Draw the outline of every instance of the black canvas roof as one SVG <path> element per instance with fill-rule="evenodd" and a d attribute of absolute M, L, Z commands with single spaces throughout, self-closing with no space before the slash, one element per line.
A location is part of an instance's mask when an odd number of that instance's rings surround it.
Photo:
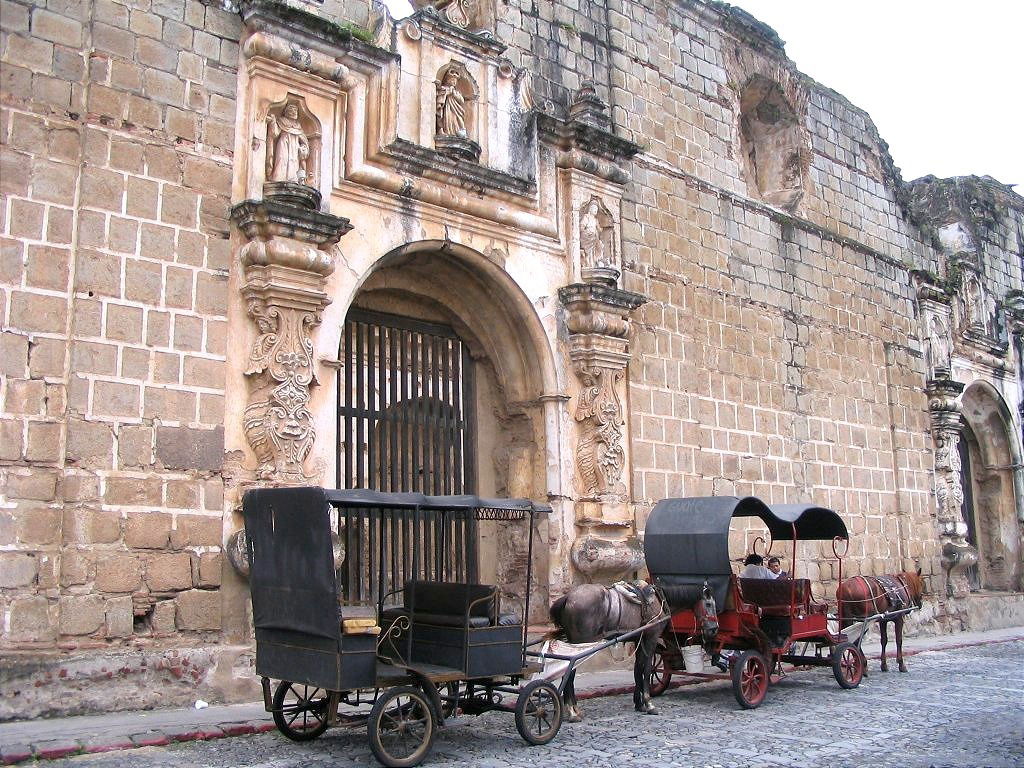
<path fill-rule="evenodd" d="M 811 504 L 774 505 L 770 507 L 755 497 L 740 498 L 729 496 L 664 499 L 656 504 L 648 518 L 645 530 L 644 545 L 648 569 L 653 576 L 683 575 L 704 576 L 731 574 L 728 536 L 730 521 L 735 517 L 758 517 L 764 522 L 775 540 L 829 540 L 835 537 L 847 538 L 847 529 L 839 515 L 832 510 Z"/>

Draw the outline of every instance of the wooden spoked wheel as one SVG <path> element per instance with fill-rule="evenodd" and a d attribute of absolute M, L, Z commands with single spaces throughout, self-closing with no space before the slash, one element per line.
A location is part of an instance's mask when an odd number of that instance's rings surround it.
<path fill-rule="evenodd" d="M 651 696 L 659 696 L 665 692 L 668 688 L 672 677 L 672 671 L 665 657 L 666 648 L 663 642 L 660 640 L 653 654 L 651 672 L 649 680 L 649 691 Z"/>
<path fill-rule="evenodd" d="M 430 751 L 436 730 L 432 705 L 421 689 L 411 686 L 401 686 L 386 690 L 377 700 L 372 707 L 367 726 L 371 751 L 380 763 L 389 768 L 405 768 L 418 765 Z"/>
<path fill-rule="evenodd" d="M 562 721 L 562 699 L 556 687 L 546 680 L 537 680 L 529 683 L 522 689 L 518 697 L 515 710 L 515 721 L 518 732 L 524 740 L 533 745 L 547 744 L 556 736 Z"/>
<path fill-rule="evenodd" d="M 741 706 L 746 709 L 752 709 L 760 706 L 766 696 L 770 679 L 769 665 L 764 655 L 754 650 L 746 650 L 741 653 L 732 667 L 732 679 L 734 695 Z"/>
<path fill-rule="evenodd" d="M 273 699 L 273 719 L 280 732 L 290 739 L 296 741 L 308 741 L 318 737 L 328 728 L 328 719 L 329 691 L 319 688 L 282 680 L 277 687 Z"/>
<path fill-rule="evenodd" d="M 845 689 L 852 689 L 858 687 L 863 678 L 865 667 L 863 655 L 853 643 L 841 643 L 834 648 L 832 654 L 832 667 L 834 676 L 839 685 Z"/>

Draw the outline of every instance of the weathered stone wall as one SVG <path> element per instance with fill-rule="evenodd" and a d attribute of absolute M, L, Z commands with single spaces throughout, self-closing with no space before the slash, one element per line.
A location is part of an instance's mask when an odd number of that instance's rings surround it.
<path fill-rule="evenodd" d="M 930 574 L 939 568 L 931 518 L 932 478 L 923 371 L 908 267 L 936 258 L 902 208 L 897 173 L 867 114 L 794 70 L 773 32 L 744 14 L 701 3 L 610 2 L 605 4 L 525 6 L 512 13 L 533 37 L 503 36 L 521 49 L 522 61 L 539 60 L 539 97 L 562 103 L 581 78 L 595 78 L 599 92 L 610 101 L 617 128 L 646 150 L 633 161 L 623 212 L 624 286 L 647 296 L 630 371 L 634 495 L 642 525 L 644 507 L 666 495 L 753 494 L 774 502 L 814 500 L 842 511 L 851 522 L 855 571 L 888 572 L 914 557 Z M 748 81 L 774 82 L 801 120 L 792 151 L 801 172 L 792 216 L 759 200 L 743 151 L 741 95 Z M 808 576 L 818 577 L 817 561 Z"/>
<path fill-rule="evenodd" d="M 1014 620 L 1020 600 L 945 601 L 928 381 L 939 354 L 923 320 L 943 317 L 949 338 L 944 376 L 980 388 L 1007 434 L 999 497 L 1021 505 L 1020 416 L 1024 312 L 1024 207 L 1013 191 L 985 180 L 924 180 L 905 186 L 867 114 L 796 70 L 773 31 L 734 7 L 704 1 L 481 2 L 474 25 L 451 27 L 433 11 L 394 27 L 369 0 L 243 2 L 247 20 L 204 0 L 2 1 L 0 135 L 0 605 L 3 648 L 20 690 L 47 691 L 55 679 L 67 679 L 75 704 L 33 693 L 32 712 L 95 706 L 91 691 L 109 666 L 87 653 L 116 647 L 117 666 L 152 688 L 148 666 L 173 693 L 139 702 L 180 701 L 202 684 L 213 698 L 252 678 L 244 648 L 227 652 L 227 638 L 249 640 L 245 582 L 222 565 L 221 542 L 241 524 L 234 512 L 241 490 L 256 482 L 330 482 L 339 447 L 335 360 L 350 305 L 450 323 L 479 360 L 478 490 L 551 499 L 554 511 L 537 541 L 538 596 L 595 575 L 579 565 L 579 541 L 625 568 L 650 505 L 667 495 L 754 494 L 770 502 L 814 501 L 842 512 L 852 533 L 847 575 L 922 566 L 933 598 L 919 620 L 937 629 Z M 321 163 L 313 173 L 325 212 L 354 225 L 341 242 L 275 243 L 255 225 L 229 239 L 229 206 L 265 195 L 268 109 L 300 103 Z M 300 319 L 280 361 L 300 389 L 304 448 L 285 462 L 251 435 L 242 413 L 259 399 L 250 355 L 280 329 L 282 306 Z M 483 162 L 452 161 L 436 128 L 437 77 L 453 61 L 475 82 L 465 127 Z M 830 590 L 837 574 L 828 542 L 802 545 L 800 572 Z M 524 553 L 485 570 L 511 585 Z M 592 249 L 603 253 L 604 283 L 583 276 Z M 81 651 L 76 670 L 39 651 Z M 1021 514 L 1010 508 L 999 519 L 1019 536 Z M 508 541 L 492 536 L 486 555 L 509 555 Z M 262 280 L 269 252 L 285 266 Z M 965 274 L 981 286 L 968 301 Z"/>
<path fill-rule="evenodd" d="M 2 260 L 0 264 L 0 364 L 3 376 L 0 386 L 0 550 L 2 647 L 91 647 L 172 636 L 199 637 L 220 630 L 224 378 L 228 210 L 234 136 L 238 17 L 197 0 L 140 2 L 24 2 L 4 0 L 2 14 L 3 103 L 0 114 Z"/>

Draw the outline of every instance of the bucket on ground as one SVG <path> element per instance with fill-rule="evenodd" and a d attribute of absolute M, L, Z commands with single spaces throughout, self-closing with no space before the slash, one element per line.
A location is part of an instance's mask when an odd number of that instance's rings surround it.
<path fill-rule="evenodd" d="M 703 658 L 703 650 L 701 646 L 683 646 L 682 651 L 683 655 L 684 667 L 687 672 L 702 672 L 704 667 Z"/>

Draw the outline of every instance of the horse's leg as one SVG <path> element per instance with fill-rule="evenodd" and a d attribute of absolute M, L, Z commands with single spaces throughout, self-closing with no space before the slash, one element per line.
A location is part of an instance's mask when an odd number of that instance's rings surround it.
<path fill-rule="evenodd" d="M 646 714 L 658 714 L 657 708 L 652 704 L 649 689 L 649 682 L 653 664 L 653 657 L 658 635 L 648 630 L 638 640 L 634 664 L 634 704 L 637 711 Z"/>
<path fill-rule="evenodd" d="M 576 672 L 574 668 L 568 675 L 563 693 L 563 703 L 566 710 L 566 722 L 578 722 L 582 721 L 582 715 L 579 707 L 574 685 Z"/>
<path fill-rule="evenodd" d="M 888 672 L 888 667 L 886 654 L 887 642 L 887 620 L 879 620 L 879 626 L 881 642 L 881 649 L 880 668 L 882 672 Z"/>
<path fill-rule="evenodd" d="M 902 647 L 903 639 L 904 617 L 901 615 L 894 621 L 898 668 L 900 672 L 907 672 L 908 670 L 904 661 Z"/>

